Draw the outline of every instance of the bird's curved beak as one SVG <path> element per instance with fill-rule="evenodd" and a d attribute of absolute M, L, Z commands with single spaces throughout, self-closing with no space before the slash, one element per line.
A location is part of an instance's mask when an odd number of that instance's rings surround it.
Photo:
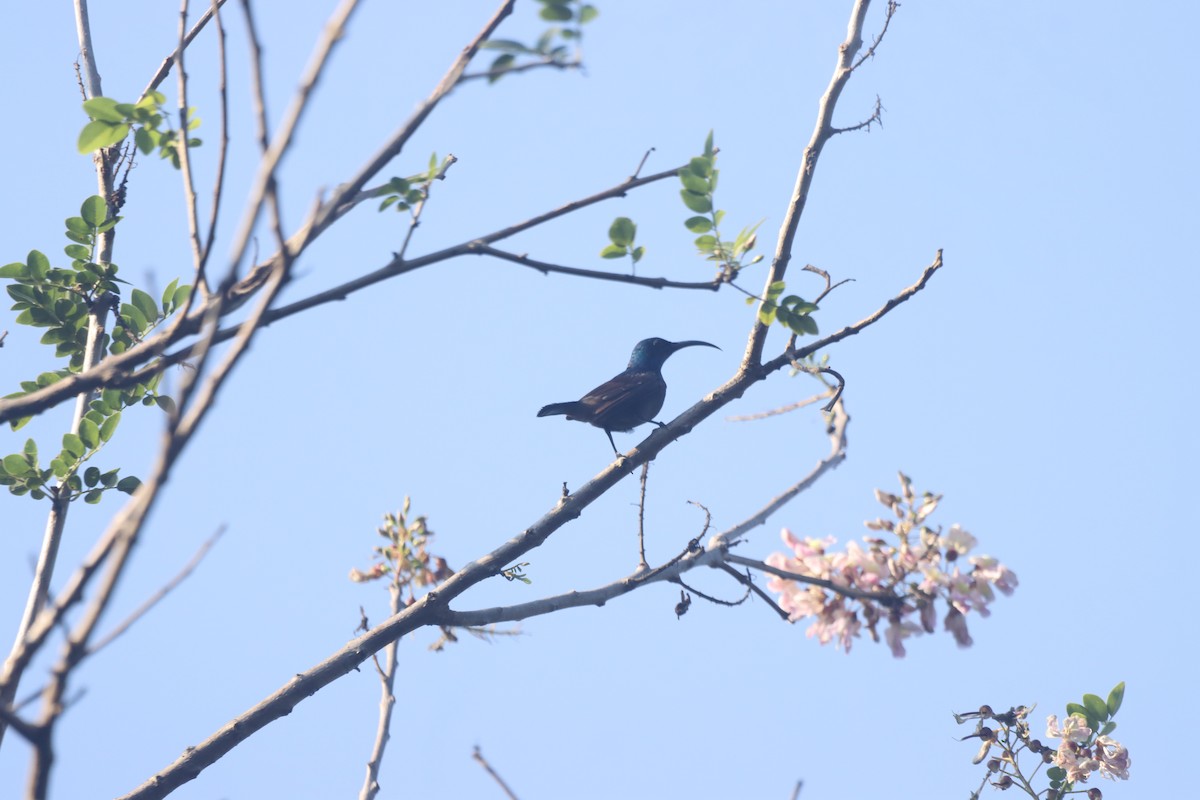
<path fill-rule="evenodd" d="M 696 340 L 689 340 L 687 341 L 672 343 L 672 347 L 671 352 L 675 352 L 683 348 L 691 346 L 707 346 L 718 350 L 722 349 L 713 344 L 707 342 Z"/>

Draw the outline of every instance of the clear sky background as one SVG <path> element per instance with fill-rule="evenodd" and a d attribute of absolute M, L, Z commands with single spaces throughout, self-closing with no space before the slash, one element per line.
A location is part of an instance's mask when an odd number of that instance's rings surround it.
<path fill-rule="evenodd" d="M 838 124 L 856 123 L 882 98 L 884 127 L 836 138 L 824 152 L 793 255 L 849 282 L 815 314 L 824 333 L 861 318 L 915 280 L 941 247 L 947 265 L 921 294 L 866 332 L 827 351 L 847 382 L 849 460 L 752 534 L 742 553 L 760 558 L 779 548 L 779 529 L 853 540 L 879 511 L 872 489 L 895 490 L 898 468 L 945 499 L 933 522 L 962 524 L 1021 577 L 1019 590 L 970 622 L 976 645 L 961 651 L 944 632 L 911 641 L 905 660 L 864 639 L 848 655 L 817 644 L 755 600 L 733 610 L 698 602 L 677 621 L 678 588 L 660 584 L 608 604 L 526 621 L 519 636 L 426 651 L 436 634 L 424 630 L 403 641 L 394 734 L 381 778 L 385 796 L 501 797 L 469 755 L 477 744 L 522 798 L 786 798 L 799 778 L 804 798 L 965 797 L 982 777 L 951 711 L 1037 703 L 1036 719 L 1127 680 L 1116 736 L 1131 748 L 1132 782 L 1100 785 L 1108 798 L 1173 795 L 1191 758 L 1196 668 L 1189 525 L 1197 483 L 1193 308 L 1200 290 L 1193 244 L 1197 223 L 1197 72 L 1190 45 L 1200 14 L 1192 3 L 904 3 L 878 55 L 858 73 L 839 103 Z M 724 350 L 689 349 L 667 364 L 669 419 L 734 373 L 753 315 L 740 296 L 591 283 L 473 257 L 421 270 L 264 330 L 166 488 L 108 621 L 111 625 L 167 580 L 220 525 L 229 531 L 192 579 L 76 676 L 80 696 L 58 729 L 55 799 L 121 795 L 353 636 L 361 604 L 374 622 L 385 618 L 385 589 L 349 583 L 348 570 L 368 565 L 381 516 L 409 496 L 436 534 L 435 550 L 459 567 L 515 535 L 611 461 L 600 430 L 534 414 L 546 402 L 573 399 L 621 369 L 639 338 L 704 339 Z M 411 175 L 435 152 L 459 157 L 429 206 L 411 252 L 418 255 L 480 235 L 623 181 L 652 146 L 648 172 L 683 164 L 715 128 L 721 178 L 717 199 L 733 229 L 763 219 L 760 250 L 770 253 L 851 3 L 602 2 L 585 39 L 586 73 L 545 71 L 461 87 L 439 108 L 386 174 Z M 319 191 L 347 179 L 426 95 L 496 3 L 363 3 L 280 173 L 286 226 L 293 230 Z M 78 51 L 69 3 L 20 3 L 7 10 L 0 34 L 6 188 L 0 201 L 0 264 L 38 248 L 61 261 L 62 223 L 96 187 L 90 160 L 74 152 L 83 117 L 72 65 Z M 652 561 L 667 560 L 702 530 L 702 502 L 719 530 L 743 519 L 806 472 L 828 448 L 819 413 L 813 408 L 755 423 L 713 418 L 660 455 L 651 468 L 646 531 Z M 309 699 L 173 795 L 178 798 L 355 797 L 374 733 L 380 687 L 366 667 Z M 462 609 L 513 603 L 610 582 L 635 568 L 636 479 L 629 478 L 528 558 L 533 585 L 490 580 L 454 603 Z M 706 281 L 712 269 L 693 255 L 674 181 L 661 183 L 520 236 L 512 250 L 584 268 L 627 268 L 597 257 L 615 215 L 634 217 L 647 254 L 638 273 Z M 159 288 L 191 272 L 177 172 L 146 158 L 134 173 L 115 254 L 124 278 Z M 107 96 L 132 100 L 174 45 L 176 3 L 92 3 L 95 46 Z M 403 217 L 364 206 L 309 250 L 285 296 L 295 300 L 385 264 L 404 237 Z M 273 119 L 281 114 L 331 3 L 258 3 Z M 26 498 L 0 498 L 0 635 L 9 647 L 44 523 L 44 508 Z M 223 254 L 254 168 L 241 16 L 229 13 L 234 139 Z M 37 333 L 15 325 L 3 304 L 0 394 L 49 366 Z M 144 475 L 162 416 L 152 410 L 128 415 L 105 459 Z M 189 56 L 205 144 L 197 168 L 212 170 L 216 118 L 209 34 Z M 72 509 L 58 585 L 119 505 Z M 810 395 L 812 380 L 779 375 L 727 409 L 729 415 L 760 412 Z M 13 735 L 0 753 L 0 797 L 18 795 L 29 749 Z M 0 440 L 11 453 L 30 435 L 55 443 L 70 418 L 65 407 Z M 525 1 L 498 36 L 531 41 L 544 26 Z M 740 589 L 718 573 L 688 575 L 704 591 L 735 599 Z M 812 297 L 820 286 L 793 269 L 789 287 Z M 37 689 L 48 660 L 30 669 L 22 690 Z M 763 267 L 742 282 L 759 290 Z"/>

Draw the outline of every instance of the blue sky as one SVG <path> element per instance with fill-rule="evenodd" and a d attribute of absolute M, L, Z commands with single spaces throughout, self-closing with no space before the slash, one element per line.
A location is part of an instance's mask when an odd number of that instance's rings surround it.
<path fill-rule="evenodd" d="M 1038 702 L 1037 718 L 1127 681 L 1117 735 L 1133 753 L 1132 783 L 1102 787 L 1108 797 L 1159 796 L 1174 790 L 1189 750 L 1183 721 L 1195 716 L 1186 525 L 1195 478 L 1197 392 L 1187 362 L 1197 281 L 1191 237 L 1197 216 L 1196 73 L 1184 36 L 1200 22 L 1192 5 L 907 2 L 839 103 L 839 123 L 856 123 L 882 98 L 884 126 L 837 138 L 825 149 L 792 257 L 849 282 L 815 314 L 824 333 L 861 318 L 909 284 L 943 247 L 946 265 L 925 291 L 870 330 L 827 351 L 847 382 L 849 460 L 753 533 L 743 553 L 760 558 L 779 548 L 779 529 L 857 539 L 878 512 L 872 489 L 895 490 L 897 469 L 946 498 L 933 521 L 961 524 L 1020 576 L 1020 589 L 971 622 L 975 646 L 960 651 L 945 633 L 912 641 L 903 661 L 865 640 L 849 655 L 818 646 L 756 601 L 731 610 L 699 602 L 676 621 L 677 588 L 657 585 L 606 605 L 527 620 L 520 636 L 426 652 L 432 632 L 406 638 L 383 795 L 501 796 L 469 756 L 477 744 L 521 797 L 786 797 L 801 778 L 805 797 L 965 796 L 980 779 L 950 711 Z M 669 419 L 734 372 L 753 314 L 737 294 L 668 292 L 540 274 L 502 262 L 468 257 L 420 270 L 264 330 L 173 475 L 108 620 L 114 623 L 170 577 L 219 525 L 229 530 L 198 572 L 126 636 L 86 664 L 74 686 L 86 690 L 59 727 L 54 798 L 118 796 L 352 637 L 361 606 L 378 622 L 388 602 L 381 587 L 350 584 L 347 571 L 367 564 L 380 518 L 409 495 L 436 534 L 435 549 L 458 567 L 509 539 L 610 462 L 601 431 L 534 413 L 547 402 L 572 399 L 621 369 L 639 338 L 706 339 L 723 350 L 689 349 L 667 364 Z M 710 128 L 720 149 L 718 203 L 733 228 L 763 220 L 760 249 L 770 252 L 845 26 L 849 3 L 603 3 L 585 38 L 585 74 L 544 71 L 461 87 L 437 110 L 386 175 L 414 173 L 434 151 L 460 159 L 433 197 L 412 247 L 416 255 L 477 236 L 621 182 L 652 146 L 648 172 L 675 167 L 699 151 Z M 490 1 L 450 4 L 363 4 L 281 171 L 285 226 L 295 228 L 319 191 L 345 180 L 410 113 L 493 9 Z M 90 163 L 73 148 L 83 121 L 72 65 L 78 48 L 67 4 L 21 4 L 0 33 L 7 161 L 0 264 L 33 250 L 61 254 L 63 222 L 96 187 Z M 743 519 L 808 470 L 827 448 L 819 415 L 811 409 L 751 424 L 714 418 L 662 453 L 652 466 L 646 530 L 651 561 L 668 559 L 702 529 L 701 502 L 719 529 Z M 357 793 L 374 732 L 379 684 L 367 668 L 311 698 L 173 795 L 180 798 L 333 797 Z M 467 610 L 607 584 L 635 567 L 636 480 L 627 479 L 529 558 L 533 585 L 488 581 L 458 601 Z M 597 258 L 613 216 L 632 216 L 648 253 L 638 273 L 705 281 L 711 269 L 693 255 L 675 185 L 665 182 L 516 237 L 510 249 L 569 266 L 623 269 Z M 114 256 L 126 279 L 160 288 L 190 269 L 177 173 L 149 158 L 134 173 Z M 172 3 L 92 3 L 95 44 L 107 96 L 133 99 L 173 45 L 178 8 Z M 308 251 L 284 299 L 298 299 L 385 264 L 404 236 L 403 217 L 362 207 Z M 257 13 L 266 51 L 270 112 L 278 120 L 327 11 L 323 4 L 262 3 Z M 27 498 L 0 499 L 0 630 L 15 630 L 45 512 Z M 229 14 L 235 139 L 220 255 L 226 253 L 254 165 L 240 18 Z M 36 334 L 16 326 L 3 306 L 0 386 L 11 386 L 48 367 Z M 211 169 L 216 118 L 209 39 L 192 55 L 192 101 L 204 121 L 198 169 Z M 151 411 L 123 422 L 111 462 L 144 474 L 162 421 Z M 58 584 L 119 507 L 116 500 L 72 511 Z M 812 382 L 780 375 L 728 408 L 729 415 L 754 413 L 808 396 Z M 70 416 L 62 409 L 0 439 L 3 452 L 59 437 Z M 23 785 L 29 751 L 13 736 L 0 753 L 0 795 Z M 543 26 L 524 2 L 498 35 L 531 41 Z M 729 598 L 739 589 L 719 574 L 690 576 L 700 589 Z M 41 661 L 22 688 L 35 689 L 49 662 Z M 795 270 L 790 289 L 816 295 Z"/>

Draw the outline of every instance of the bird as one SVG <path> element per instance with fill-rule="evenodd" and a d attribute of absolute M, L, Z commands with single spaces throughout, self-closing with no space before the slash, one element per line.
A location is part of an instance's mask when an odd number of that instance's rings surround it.
<path fill-rule="evenodd" d="M 604 430 L 616 456 L 621 457 L 612 436 L 613 432 L 628 432 L 649 421 L 663 428 L 664 424 L 653 419 L 663 406 L 667 387 L 661 372 L 664 363 L 672 354 L 685 347 L 698 346 L 719 347 L 707 342 L 695 340 L 672 342 L 659 338 L 648 338 L 637 343 L 633 349 L 629 363 L 625 370 L 586 394 L 580 400 L 546 405 L 538 411 L 537 416 L 566 415 L 567 419 L 585 422 Z"/>

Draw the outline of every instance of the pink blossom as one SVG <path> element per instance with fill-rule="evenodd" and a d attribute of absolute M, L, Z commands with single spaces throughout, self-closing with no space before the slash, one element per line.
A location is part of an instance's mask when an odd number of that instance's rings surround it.
<path fill-rule="evenodd" d="M 1048 715 L 1047 723 L 1046 736 L 1050 738 L 1058 738 L 1079 744 L 1085 743 L 1092 735 L 1091 729 L 1087 727 L 1086 719 L 1080 715 L 1074 714 L 1065 718 L 1060 729 L 1057 715 Z"/>
<path fill-rule="evenodd" d="M 1107 736 L 1102 735 L 1097 738 L 1095 748 L 1101 774 L 1105 777 L 1113 780 L 1120 778 L 1126 780 L 1130 777 L 1128 770 L 1132 763 L 1127 750 L 1123 745 Z"/>

